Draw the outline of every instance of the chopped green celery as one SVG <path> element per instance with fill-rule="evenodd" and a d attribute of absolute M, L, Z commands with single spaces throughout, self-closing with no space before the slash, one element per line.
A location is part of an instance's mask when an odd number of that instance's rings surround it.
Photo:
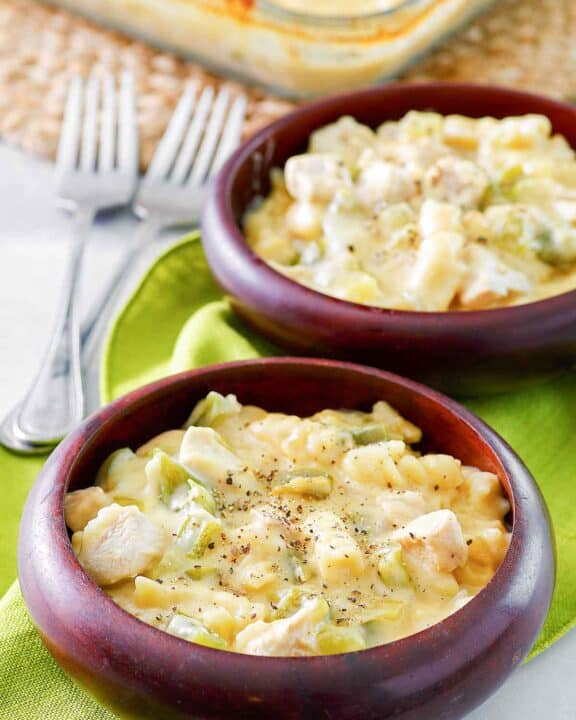
<path fill-rule="evenodd" d="M 304 583 L 311 579 L 313 575 L 313 571 L 310 565 L 296 553 L 291 555 L 291 560 L 294 576 L 297 582 Z"/>
<path fill-rule="evenodd" d="M 530 245 L 526 243 L 526 238 L 531 235 L 530 227 L 527 226 L 527 219 L 523 211 L 511 210 L 507 215 L 505 220 L 499 228 L 494 237 L 494 241 L 496 245 L 508 251 L 524 255 L 531 250 Z"/>
<path fill-rule="evenodd" d="M 395 588 L 408 587 L 411 585 L 411 581 L 410 576 L 404 565 L 402 555 L 402 549 L 400 545 L 396 544 L 392 544 L 380 552 L 378 560 L 378 573 L 381 579 L 387 586 Z"/>
<path fill-rule="evenodd" d="M 218 634 L 210 630 L 199 621 L 181 613 L 175 613 L 170 620 L 165 628 L 168 633 L 194 643 L 217 649 L 227 649 L 227 642 Z"/>
<path fill-rule="evenodd" d="M 358 163 L 352 163 L 348 164 L 348 168 L 351 180 L 354 184 L 361 175 L 362 169 Z"/>
<path fill-rule="evenodd" d="M 173 510 L 179 510 L 191 501 L 198 504 L 212 514 L 216 514 L 216 502 L 211 492 L 192 474 L 190 470 L 160 449 L 156 449 L 147 465 L 147 472 L 157 474 L 159 483 L 160 497 L 163 503 Z"/>
<path fill-rule="evenodd" d="M 202 507 L 212 515 L 217 515 L 217 506 L 213 495 L 200 481 L 190 476 L 187 481 L 190 490 L 189 499 Z"/>
<path fill-rule="evenodd" d="M 275 617 L 278 619 L 287 617 L 293 614 L 300 609 L 302 602 L 307 596 L 299 587 L 291 587 L 280 595 L 279 599 L 274 603 L 275 611 Z"/>
<path fill-rule="evenodd" d="M 192 426 L 212 426 L 217 419 L 227 415 L 238 414 L 242 408 L 235 395 L 231 394 L 224 396 L 215 391 L 211 391 L 205 398 L 197 403 L 185 425 L 186 428 Z"/>
<path fill-rule="evenodd" d="M 489 206 L 505 201 L 513 201 L 515 193 L 515 184 L 522 176 L 522 166 L 513 166 L 503 172 L 499 181 L 489 183 L 479 203 L 480 209 L 484 210 Z"/>
<path fill-rule="evenodd" d="M 522 164 L 514 164 L 504 169 L 500 176 L 499 181 L 500 185 L 508 186 L 512 185 L 516 183 L 522 178 L 524 173 Z"/>
<path fill-rule="evenodd" d="M 327 624 L 319 630 L 316 640 L 319 652 L 323 654 L 334 654 L 358 651 L 366 648 L 366 641 L 362 627 L 353 625 L 349 626 L 339 626 L 331 624 Z"/>
<path fill-rule="evenodd" d="M 560 265 L 566 262 L 566 260 L 562 255 L 554 241 L 554 237 L 551 231 L 547 230 L 543 230 L 534 237 L 533 248 L 539 259 L 550 265 Z"/>
<path fill-rule="evenodd" d="M 128 448 L 122 448 L 111 453 L 101 466 L 96 477 L 96 484 L 104 488 L 108 483 L 110 476 L 118 470 L 123 465 L 127 462 L 131 461 L 136 458 L 135 452 Z"/>
<path fill-rule="evenodd" d="M 388 440 L 389 438 L 389 434 L 385 426 L 381 424 L 369 424 L 365 426 L 351 429 L 351 434 L 353 439 L 357 445 L 366 445 Z"/>
<path fill-rule="evenodd" d="M 539 227 L 522 212 L 511 210 L 495 239 L 497 244 L 507 250 L 523 254 L 534 254 L 541 260 L 551 265 L 558 265 L 563 263 L 564 259 L 556 244 L 553 232 L 545 227 Z"/>
<path fill-rule="evenodd" d="M 181 548 L 172 543 L 166 551 L 159 562 L 151 567 L 147 572 L 147 576 L 154 580 L 168 576 L 180 576 L 185 568 L 187 567 L 190 561 Z"/>
<path fill-rule="evenodd" d="M 188 514 L 184 519 L 177 532 L 176 544 L 183 550 L 188 557 L 193 558 L 199 558 L 203 556 L 210 545 L 218 539 L 222 530 L 222 524 L 203 508 L 198 507 L 191 507 Z"/>

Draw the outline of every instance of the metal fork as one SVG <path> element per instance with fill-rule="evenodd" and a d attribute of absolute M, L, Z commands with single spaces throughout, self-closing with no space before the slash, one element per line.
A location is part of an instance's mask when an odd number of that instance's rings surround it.
<path fill-rule="evenodd" d="M 125 278 L 139 255 L 163 229 L 181 226 L 193 226 L 198 223 L 209 183 L 228 157 L 240 142 L 247 102 L 246 96 L 239 94 L 234 97 L 226 87 L 215 94 L 213 87 L 207 87 L 198 95 L 196 88 L 192 85 L 186 88 L 153 157 L 148 170 L 140 185 L 133 204 L 133 211 L 141 221 L 130 247 L 82 327 L 82 356 L 85 369 L 92 364 L 122 290 Z M 97 398 L 91 403 L 97 406 Z"/>
<path fill-rule="evenodd" d="M 61 132 L 56 167 L 56 189 L 59 201 L 73 212 L 72 248 L 53 333 L 38 373 L 21 403 L 14 408 L 0 425 L 0 443 L 20 453 L 34 454 L 48 451 L 82 419 L 84 414 L 84 397 L 81 373 L 78 313 L 79 280 L 83 254 L 89 230 L 98 211 L 115 206 L 127 205 L 132 198 L 136 186 L 138 162 L 138 132 L 136 119 L 134 82 L 130 74 L 123 75 L 119 94 L 113 76 L 106 72 L 100 79 L 93 73 L 86 83 L 78 76 L 70 84 Z"/>

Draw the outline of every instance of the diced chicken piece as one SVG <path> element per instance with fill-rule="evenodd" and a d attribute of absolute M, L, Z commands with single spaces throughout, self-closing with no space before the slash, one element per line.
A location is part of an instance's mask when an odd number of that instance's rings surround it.
<path fill-rule="evenodd" d="M 316 642 L 319 626 L 328 620 L 329 610 L 326 601 L 313 599 L 305 601 L 300 609 L 290 617 L 269 622 L 258 621 L 249 625 L 236 636 L 236 651 L 254 655 L 283 656 L 303 656 L 317 653 L 317 646 Z"/>
<path fill-rule="evenodd" d="M 418 517 L 426 513 L 427 508 L 423 497 L 421 493 L 414 491 L 397 491 L 395 492 L 386 492 L 381 495 L 380 501 L 383 514 L 390 527 L 396 527 L 400 528 L 406 525 Z"/>
<path fill-rule="evenodd" d="M 328 511 L 317 511 L 310 514 L 307 518 L 305 524 L 307 531 L 316 538 L 313 554 L 319 572 L 325 583 L 340 583 L 347 577 L 357 577 L 364 571 L 364 560 L 362 552 L 338 516 Z"/>
<path fill-rule="evenodd" d="M 258 484 L 251 470 L 225 444 L 217 432 L 208 427 L 193 427 L 187 429 L 181 445 L 179 458 L 180 462 L 190 470 L 193 475 L 209 486 L 224 491 L 230 495 L 245 495 L 246 491 L 253 491 L 258 489 Z"/>
<path fill-rule="evenodd" d="M 466 250 L 468 257 L 468 270 L 459 295 L 461 305 L 467 309 L 484 308 L 514 293 L 529 293 L 531 289 L 531 282 L 525 274 L 508 266 L 494 253 L 489 248 L 476 244 L 472 244 Z"/>
<path fill-rule="evenodd" d="M 93 486 L 68 493 L 67 493 L 64 500 L 64 514 L 67 527 L 73 532 L 83 530 L 87 523 L 95 517 L 102 508 L 108 505 L 112 502 L 101 488 L 97 486 Z"/>
<path fill-rule="evenodd" d="M 349 116 L 344 116 L 337 121 L 317 130 L 312 133 L 309 145 L 309 153 L 335 153 L 349 165 L 355 165 L 361 154 L 375 143 L 375 135 L 371 129 Z"/>
<path fill-rule="evenodd" d="M 562 219 L 571 225 L 576 225 L 576 200 L 556 200 L 553 205 L 556 212 Z"/>
<path fill-rule="evenodd" d="M 375 160 L 362 169 L 357 182 L 358 196 L 363 203 L 370 206 L 382 204 L 390 204 L 403 202 L 411 200 L 418 192 L 418 186 L 415 177 L 404 168 L 393 163 L 380 160 Z"/>
<path fill-rule="evenodd" d="M 321 209 L 316 205 L 307 201 L 300 201 L 292 204 L 286 215 L 286 226 L 291 233 L 306 240 L 318 237 L 322 231 L 322 216 Z"/>
<path fill-rule="evenodd" d="M 407 291 L 414 299 L 417 309 L 427 311 L 446 311 L 454 298 L 464 276 L 465 266 L 462 259 L 462 252 L 464 245 L 464 233 L 455 230 L 455 206 L 445 205 L 428 199 L 422 206 L 420 225 L 421 238 L 415 264 L 410 276 Z"/>
<path fill-rule="evenodd" d="M 136 506 L 123 507 L 115 503 L 100 510 L 97 516 L 87 524 L 83 531 L 76 532 L 72 538 L 72 544 L 79 561 L 86 571 L 98 585 L 107 586 L 128 578 L 132 578 L 144 572 L 163 555 L 165 544 L 165 536 Z"/>
<path fill-rule="evenodd" d="M 393 536 L 404 548 L 424 551 L 424 557 L 432 563 L 439 572 L 450 572 L 466 563 L 468 554 L 468 549 L 462 533 L 460 523 L 452 510 L 444 509 L 422 515 L 410 523 L 404 528 L 395 532 Z"/>
<path fill-rule="evenodd" d="M 285 166 L 285 177 L 287 189 L 291 196 L 299 201 L 308 202 L 313 201 L 328 202 L 340 188 L 350 185 L 350 177 L 349 172 L 344 163 L 338 156 L 325 154 L 303 154 L 289 158 Z"/>
<path fill-rule="evenodd" d="M 448 156 L 441 159 L 427 171 L 424 180 L 424 193 L 426 197 L 442 202 L 452 203 L 468 209 L 477 207 L 488 186 L 488 178 L 482 169 L 475 163 L 452 156 Z"/>

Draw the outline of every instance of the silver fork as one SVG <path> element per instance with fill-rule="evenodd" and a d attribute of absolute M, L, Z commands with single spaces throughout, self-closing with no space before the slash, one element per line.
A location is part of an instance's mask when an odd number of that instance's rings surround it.
<path fill-rule="evenodd" d="M 192 84 L 184 92 L 153 157 L 148 170 L 140 185 L 133 204 L 133 211 L 141 221 L 130 247 L 82 327 L 82 349 L 83 365 L 86 369 L 92 364 L 122 290 L 125 278 L 139 255 L 163 229 L 180 226 L 193 226 L 198 223 L 209 182 L 239 143 L 244 122 L 247 99 L 243 94 L 232 96 L 228 88 L 223 88 L 215 95 L 213 87 L 206 87 L 199 95 Z M 98 405 L 95 397 L 91 404 Z"/>
<path fill-rule="evenodd" d="M 79 282 L 83 253 L 90 227 L 98 211 L 115 206 L 127 205 L 133 196 L 137 181 L 138 143 L 134 84 L 131 75 L 123 75 L 119 94 L 114 79 L 108 72 L 100 79 L 93 73 L 86 83 L 78 76 L 70 84 L 61 132 L 56 167 L 56 190 L 59 201 L 73 212 L 72 249 L 53 332 L 39 371 L 24 398 L 9 414 L 0 425 L 0 443 L 18 452 L 29 454 L 45 452 L 55 445 L 84 417 L 84 397 L 81 372 L 78 309 Z"/>

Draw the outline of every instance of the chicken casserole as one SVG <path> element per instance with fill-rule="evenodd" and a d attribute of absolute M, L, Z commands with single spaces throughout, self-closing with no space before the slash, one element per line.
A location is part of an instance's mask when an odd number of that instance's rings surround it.
<path fill-rule="evenodd" d="M 243 223 L 248 245 L 277 271 L 310 288 L 344 300 L 391 309 L 419 311 L 478 310 L 531 302 L 576 288 L 576 157 L 564 136 L 553 134 L 549 118 L 536 114 L 494 119 L 411 111 L 398 121 L 386 121 L 375 131 L 347 116 L 312 133 L 306 153 L 289 158 L 284 168 L 272 171 L 272 192 L 249 208 Z"/>
<path fill-rule="evenodd" d="M 186 640 L 216 648 L 257 655 L 286 656 L 319 655 L 354 651 L 390 642 L 437 623 L 464 605 L 489 582 L 507 551 L 510 535 L 503 520 L 510 509 L 497 477 L 442 454 L 421 454 L 414 448 L 422 432 L 385 402 L 377 402 L 369 412 L 325 410 L 305 419 L 240 404 L 235 396 L 212 392 L 195 407 L 185 428 L 164 432 L 133 452 L 126 448 L 116 451 L 101 467 L 94 486 L 70 492 L 65 499 L 65 520 L 72 534 L 72 547 L 85 570 L 120 606 L 143 621 Z"/>

